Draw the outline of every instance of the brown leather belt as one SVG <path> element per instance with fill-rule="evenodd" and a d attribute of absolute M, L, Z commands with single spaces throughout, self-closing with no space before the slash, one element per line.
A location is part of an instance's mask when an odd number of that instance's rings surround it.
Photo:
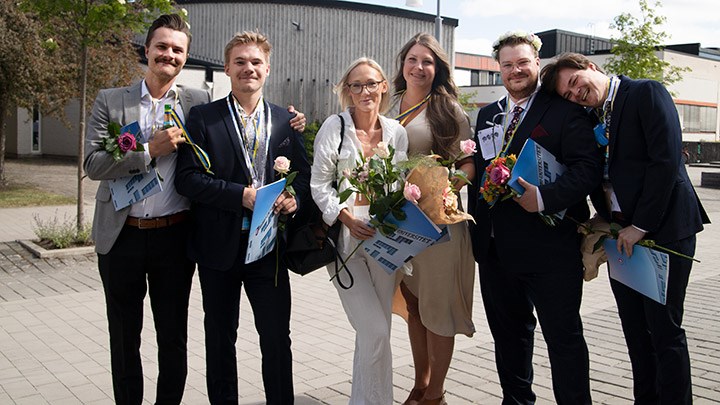
<path fill-rule="evenodd" d="M 126 225 L 136 227 L 140 229 L 155 229 L 170 226 L 181 222 L 185 220 L 189 217 L 189 211 L 180 211 L 180 212 L 166 216 L 144 219 L 146 218 L 128 217 L 125 222 Z"/>

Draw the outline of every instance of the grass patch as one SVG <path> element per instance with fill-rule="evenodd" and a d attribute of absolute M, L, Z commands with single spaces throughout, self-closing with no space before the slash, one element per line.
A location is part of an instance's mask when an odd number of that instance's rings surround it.
<path fill-rule="evenodd" d="M 91 234 L 91 224 L 84 224 L 83 229 L 78 231 L 76 221 L 74 218 L 66 216 L 61 220 L 56 216 L 48 220 L 41 219 L 38 214 L 33 214 L 34 226 L 34 231 L 39 240 L 38 244 L 46 249 L 61 249 L 70 247 L 87 246 L 92 245 Z"/>
<path fill-rule="evenodd" d="M 0 208 L 10 208 L 34 206 L 69 205 L 77 203 L 75 198 L 65 196 L 41 190 L 33 186 L 24 184 L 9 184 L 8 186 L 0 187 Z"/>

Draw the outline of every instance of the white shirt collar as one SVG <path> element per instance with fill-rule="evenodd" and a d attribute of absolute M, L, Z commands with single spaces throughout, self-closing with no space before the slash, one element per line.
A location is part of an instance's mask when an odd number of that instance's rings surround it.
<path fill-rule="evenodd" d="M 176 83 L 173 83 L 166 93 L 159 100 L 170 98 L 175 98 L 178 93 L 178 87 Z M 152 101 L 153 99 L 150 93 L 146 84 L 145 80 L 143 80 L 141 86 L 141 99 L 146 99 Z"/>

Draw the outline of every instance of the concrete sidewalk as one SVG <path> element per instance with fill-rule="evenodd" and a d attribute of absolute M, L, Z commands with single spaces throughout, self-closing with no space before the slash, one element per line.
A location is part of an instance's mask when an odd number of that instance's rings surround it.
<path fill-rule="evenodd" d="M 34 208 L 0 209 L 0 371 L 0 404 L 112 404 L 107 329 L 104 300 L 95 255 L 91 254 L 64 259 L 36 260 L 13 240 L 32 237 L 32 214 L 36 212 L 42 216 L 66 213 L 74 217 L 75 206 Z M 291 275 L 293 298 L 292 330 L 296 403 L 301 405 L 320 404 L 346 404 L 349 396 L 354 335 L 326 273 L 321 270 L 305 277 Z M 686 305 L 685 325 L 688 335 L 693 368 L 693 390 L 696 405 L 720 402 L 720 310 L 716 304 L 720 291 L 720 203 L 720 190 L 696 188 L 713 221 L 699 236 L 696 257 L 703 262 L 694 264 Z M 607 275 L 603 273 L 599 278 L 585 285 L 582 313 L 590 353 L 593 399 L 595 403 L 612 404 L 631 403 L 632 393 L 631 371 Z M 471 338 L 458 335 L 454 357 L 446 384 L 449 404 L 496 404 L 500 402 L 500 389 L 495 371 L 492 341 L 485 318 L 477 282 L 473 317 L 478 332 Z M 243 295 L 240 328 L 238 336 L 239 388 L 242 404 L 260 404 L 264 402 L 260 369 L 260 356 L 250 308 Z M 203 319 L 199 285 L 196 276 L 190 307 L 189 336 L 189 373 L 184 400 L 186 404 L 206 404 Z M 413 369 L 406 328 L 401 318 L 395 317 L 393 324 L 394 383 L 396 404 L 404 399 L 412 386 Z M 150 307 L 146 305 L 145 327 L 142 338 L 145 373 L 145 403 L 153 403 L 157 369 L 157 353 Z M 535 388 L 539 403 L 554 403 L 548 358 L 541 331 L 536 335 Z M 701 169 L 691 168 L 690 173 L 697 188 Z M 86 217 L 92 218 L 92 209 L 86 209 Z"/>

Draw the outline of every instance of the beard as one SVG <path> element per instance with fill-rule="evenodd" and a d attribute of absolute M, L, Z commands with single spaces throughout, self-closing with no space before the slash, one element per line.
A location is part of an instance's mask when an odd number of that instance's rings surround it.
<path fill-rule="evenodd" d="M 521 80 L 521 82 L 512 82 L 506 84 L 506 89 L 513 99 L 519 100 L 530 96 L 536 90 L 538 82 L 537 75 L 533 76 L 531 75 L 523 74 L 521 75 L 517 75 L 512 78 L 512 80 Z"/>

